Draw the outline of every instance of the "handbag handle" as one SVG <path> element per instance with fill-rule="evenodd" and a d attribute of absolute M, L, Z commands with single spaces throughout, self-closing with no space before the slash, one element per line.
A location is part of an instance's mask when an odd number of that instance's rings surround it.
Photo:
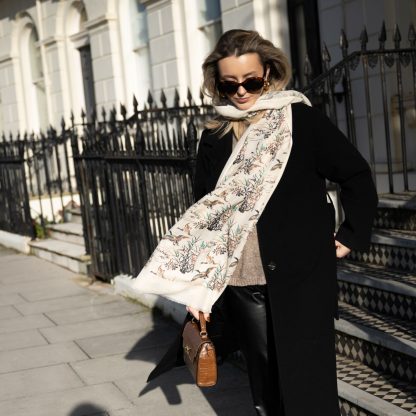
<path fill-rule="evenodd" d="M 200 330 L 200 334 L 203 339 L 208 338 L 208 335 L 206 327 L 206 321 L 203 312 L 199 311 L 199 316 Z"/>

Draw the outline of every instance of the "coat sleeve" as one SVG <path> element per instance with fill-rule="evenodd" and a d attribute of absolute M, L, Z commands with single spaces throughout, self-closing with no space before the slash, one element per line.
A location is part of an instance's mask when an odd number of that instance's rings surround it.
<path fill-rule="evenodd" d="M 372 226 L 378 203 L 378 199 L 376 190 L 369 165 L 359 152 L 349 141 L 343 133 L 323 114 L 319 111 L 314 109 L 315 113 L 315 130 L 317 142 L 317 169 L 320 174 L 331 181 L 340 184 L 340 199 L 345 218 L 338 230 L 335 238 L 348 248 L 363 251 L 368 250 L 370 243 Z"/>
<path fill-rule="evenodd" d="M 208 130 L 205 129 L 202 133 L 197 153 L 196 164 L 196 168 L 194 182 L 194 201 L 196 202 L 208 193 L 207 181 L 206 180 L 209 169 L 209 160 L 206 143 L 208 138 Z"/>

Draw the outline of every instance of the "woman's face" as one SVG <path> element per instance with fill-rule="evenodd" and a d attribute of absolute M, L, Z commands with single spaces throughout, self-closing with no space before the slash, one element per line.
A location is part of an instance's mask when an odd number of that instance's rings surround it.
<path fill-rule="evenodd" d="M 248 78 L 255 77 L 264 77 L 267 79 L 269 70 L 267 69 L 266 74 L 264 73 L 264 69 L 259 56 L 257 53 L 248 53 L 238 56 L 230 56 L 219 60 L 217 64 L 219 73 L 219 81 L 234 81 L 240 83 Z M 250 93 L 245 90 L 243 86 L 240 86 L 235 94 L 227 96 L 230 101 L 238 108 L 242 110 L 247 110 L 253 105 L 260 96 L 263 90 L 263 88 L 258 91 Z"/>

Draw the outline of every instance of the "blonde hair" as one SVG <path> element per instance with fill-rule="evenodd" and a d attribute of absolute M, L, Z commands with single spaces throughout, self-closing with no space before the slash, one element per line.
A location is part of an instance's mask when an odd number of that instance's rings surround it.
<path fill-rule="evenodd" d="M 269 41 L 260 36 L 258 32 L 238 29 L 234 29 L 226 32 L 220 37 L 214 49 L 207 57 L 202 65 L 203 77 L 202 92 L 211 98 L 214 105 L 218 104 L 222 98 L 218 92 L 217 85 L 219 78 L 217 61 L 230 56 L 240 56 L 247 53 L 257 53 L 264 68 L 269 68 L 269 90 L 283 90 L 287 85 L 291 78 L 291 68 L 287 57 L 280 48 L 276 47 Z M 228 120 L 217 118 L 207 122 L 205 127 L 221 131 L 221 137 L 232 129 L 236 123 L 241 123 Z"/>

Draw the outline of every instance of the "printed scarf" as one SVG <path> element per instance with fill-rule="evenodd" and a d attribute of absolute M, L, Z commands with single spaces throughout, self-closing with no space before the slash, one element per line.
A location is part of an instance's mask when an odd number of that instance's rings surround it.
<path fill-rule="evenodd" d="M 222 172 L 214 190 L 206 195 L 190 207 L 161 240 L 146 264 L 132 284 L 133 288 L 141 292 L 161 295 L 176 302 L 193 307 L 204 312 L 210 312 L 213 305 L 225 288 L 236 267 L 248 236 L 258 220 L 284 172 L 292 146 L 292 132 L 291 103 L 302 102 L 311 105 L 308 99 L 302 94 L 296 91 L 269 92 L 261 96 L 249 110 L 240 110 L 230 105 L 215 106 L 218 113 L 225 118 L 237 120 L 249 117 L 259 111 L 266 110 L 260 120 L 248 126 L 235 147 Z"/>

